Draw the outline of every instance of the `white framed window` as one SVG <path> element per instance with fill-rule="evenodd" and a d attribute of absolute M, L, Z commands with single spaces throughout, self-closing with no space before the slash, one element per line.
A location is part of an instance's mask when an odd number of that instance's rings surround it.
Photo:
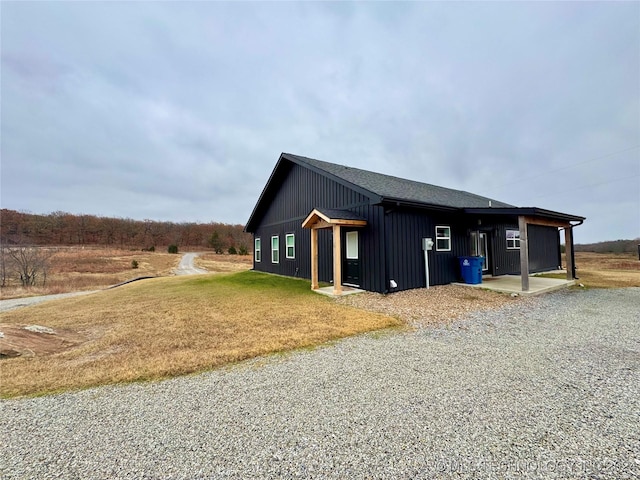
<path fill-rule="evenodd" d="M 286 258 L 289 259 L 295 259 L 295 235 L 293 234 L 286 234 Z"/>
<path fill-rule="evenodd" d="M 359 259 L 358 244 L 358 231 L 351 231 L 346 233 L 346 259 Z"/>
<path fill-rule="evenodd" d="M 436 226 L 436 251 L 451 251 L 451 230 L 449 226 Z"/>
<path fill-rule="evenodd" d="M 260 261 L 261 263 L 261 241 L 260 237 L 256 237 L 254 243 L 254 249 L 255 261 L 259 263 Z"/>
<path fill-rule="evenodd" d="M 272 236 L 271 239 L 271 261 L 276 264 L 279 263 L 279 236 Z"/>
<path fill-rule="evenodd" d="M 506 230 L 506 239 L 507 249 L 520 249 L 520 234 L 519 230 Z"/>

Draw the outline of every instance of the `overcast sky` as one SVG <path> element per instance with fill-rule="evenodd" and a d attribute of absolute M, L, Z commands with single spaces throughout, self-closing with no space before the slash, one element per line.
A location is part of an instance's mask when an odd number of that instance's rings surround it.
<path fill-rule="evenodd" d="M 245 223 L 279 156 L 283 151 L 481 194 L 520 206 L 534 206 L 588 217 L 574 233 L 578 243 L 640 236 L 640 2 L 492 3 L 405 3 L 5 2 L 1 7 L 1 207 L 38 213 L 57 211 L 156 220 Z"/>

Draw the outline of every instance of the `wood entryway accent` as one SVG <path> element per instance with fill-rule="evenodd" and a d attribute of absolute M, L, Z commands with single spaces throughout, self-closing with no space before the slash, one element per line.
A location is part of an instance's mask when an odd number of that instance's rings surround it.
<path fill-rule="evenodd" d="M 341 231 L 341 227 L 363 227 L 367 225 L 367 220 L 352 212 L 344 210 L 322 209 L 315 208 L 305 219 L 302 224 L 303 228 L 311 229 L 311 290 L 318 290 L 318 230 L 323 229 L 333 229 L 333 277 L 334 283 L 333 287 L 334 295 L 340 295 L 342 292 L 342 260 Z"/>

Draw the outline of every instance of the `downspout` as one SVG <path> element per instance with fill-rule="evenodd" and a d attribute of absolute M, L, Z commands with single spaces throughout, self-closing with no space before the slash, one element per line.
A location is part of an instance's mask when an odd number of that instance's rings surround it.
<path fill-rule="evenodd" d="M 576 275 L 575 251 L 574 244 L 574 237 L 575 236 L 571 235 L 571 247 L 572 269 L 572 275 L 573 279 L 580 279 Z M 573 228 L 579 226 L 583 224 L 584 220 L 580 220 L 577 224 L 571 226 L 570 228 L 573 230 Z"/>

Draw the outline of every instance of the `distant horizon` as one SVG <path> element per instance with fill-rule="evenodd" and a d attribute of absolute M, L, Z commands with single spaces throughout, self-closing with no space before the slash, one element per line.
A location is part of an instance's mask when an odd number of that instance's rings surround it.
<path fill-rule="evenodd" d="M 24 210 L 19 210 L 2 207 L 2 210 L 9 210 L 23 214 L 39 216 L 48 216 L 57 213 L 61 213 L 73 216 L 92 216 L 97 218 L 127 220 L 131 220 L 140 222 L 149 221 L 160 223 L 173 223 L 179 225 L 194 224 L 201 225 L 216 224 L 234 226 L 240 226 L 244 227 L 246 224 L 240 222 L 236 223 L 220 222 L 215 220 L 207 221 L 187 221 L 165 220 L 161 220 L 150 218 L 138 219 L 131 217 L 125 217 L 98 215 L 89 213 L 76 213 L 64 211 L 55 211 L 47 213 L 36 213 Z M 575 242 L 574 245 L 587 245 L 611 242 L 624 241 L 640 241 L 640 235 L 639 237 L 629 238 L 623 238 L 599 240 L 594 242 Z M 566 244 L 561 241 L 561 245 L 563 246 Z M 589 220 L 587 219 L 585 223 Z"/>

